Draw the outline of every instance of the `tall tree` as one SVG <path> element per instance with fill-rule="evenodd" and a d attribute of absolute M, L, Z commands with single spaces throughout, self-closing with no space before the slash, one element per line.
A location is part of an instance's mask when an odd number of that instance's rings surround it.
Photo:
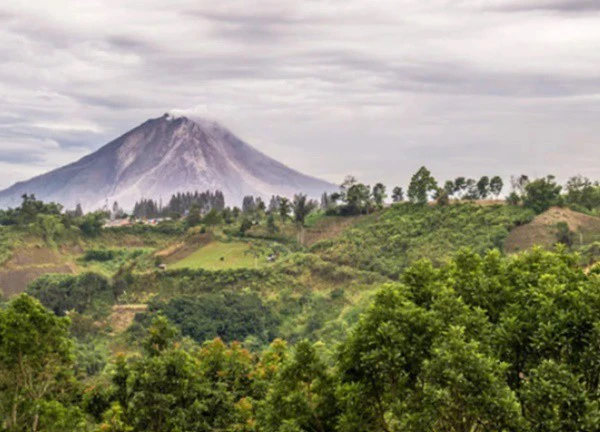
<path fill-rule="evenodd" d="M 427 168 L 423 166 L 412 176 L 408 191 L 408 197 L 411 202 L 419 204 L 426 204 L 431 194 L 436 192 L 438 189 L 437 183 Z"/>
<path fill-rule="evenodd" d="M 278 208 L 279 215 L 283 223 L 288 218 L 291 210 L 291 205 L 289 199 L 284 197 L 281 197 L 279 201 L 279 210 Z"/>
<path fill-rule="evenodd" d="M 490 183 L 490 191 L 492 195 L 496 198 L 499 196 L 502 191 L 503 187 L 503 182 L 502 178 L 498 176 L 495 176 L 491 178 Z"/>
<path fill-rule="evenodd" d="M 255 200 L 253 196 L 246 196 L 243 198 L 242 207 L 242 212 L 245 214 L 253 213 L 256 209 L 256 205 Z"/>
<path fill-rule="evenodd" d="M 293 207 L 294 220 L 296 224 L 298 231 L 298 243 L 302 245 L 304 244 L 304 239 L 305 221 L 307 216 L 317 207 L 316 202 L 309 200 L 305 194 L 298 194 L 294 196 L 292 208 Z"/>
<path fill-rule="evenodd" d="M 402 187 L 398 186 L 397 186 L 393 188 L 392 193 L 392 198 L 393 202 L 397 203 L 398 202 L 402 202 L 404 199 L 404 192 Z"/>
<path fill-rule="evenodd" d="M 486 199 L 490 193 L 490 181 L 488 176 L 482 176 L 477 183 L 477 188 L 480 200 L 481 199 Z"/>
<path fill-rule="evenodd" d="M 376 183 L 372 190 L 372 197 L 376 207 L 380 209 L 383 208 L 384 202 L 387 196 L 386 193 L 386 186 L 381 183 Z"/>

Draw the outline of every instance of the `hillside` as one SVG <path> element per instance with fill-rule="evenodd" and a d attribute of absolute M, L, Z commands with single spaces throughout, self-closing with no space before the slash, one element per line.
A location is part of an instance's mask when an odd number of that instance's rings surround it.
<path fill-rule="evenodd" d="M 461 248 L 468 247 L 481 254 L 491 248 L 503 249 L 505 239 L 513 228 L 528 222 L 533 218 L 533 213 L 520 207 L 502 205 L 498 204 L 481 206 L 470 203 L 459 203 L 446 206 L 422 206 L 405 203 L 395 205 L 379 213 L 367 216 L 335 238 L 318 242 L 311 247 L 311 251 L 328 261 L 376 272 L 395 278 L 399 276 L 404 268 L 416 261 L 425 258 L 439 264 Z"/>
<path fill-rule="evenodd" d="M 76 162 L 29 180 L 18 183 L 0 193 L 0 208 L 17 206 L 23 194 L 34 194 L 41 200 L 58 202 L 69 208 L 74 208 L 77 203 L 81 203 L 86 211 L 97 209 L 117 201 L 123 208 L 131 209 L 136 201 L 144 197 L 152 197 L 167 203 L 174 193 L 192 191 L 219 190 L 223 192 L 228 205 L 240 205 L 244 195 L 260 196 L 267 200 L 271 195 L 291 196 L 302 191 L 315 198 L 325 191 L 333 191 L 337 187 L 329 183 L 300 173 L 270 158 L 244 142 L 223 126 L 213 121 L 167 115 L 150 119 L 89 155 Z"/>
<path fill-rule="evenodd" d="M 574 247 L 579 248 L 600 240 L 600 218 L 573 211 L 567 208 L 553 207 L 552 208 L 537 216 L 529 223 L 518 227 L 511 231 L 507 237 L 505 243 L 505 250 L 510 253 L 527 250 L 535 246 L 552 247 L 557 241 L 557 224 L 564 222 L 574 234 Z"/>

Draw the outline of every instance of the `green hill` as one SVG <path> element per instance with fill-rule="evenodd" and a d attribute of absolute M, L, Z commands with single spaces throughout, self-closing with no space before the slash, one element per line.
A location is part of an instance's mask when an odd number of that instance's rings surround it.
<path fill-rule="evenodd" d="M 326 260 L 397 278 L 405 267 L 420 259 L 425 258 L 439 264 L 461 248 L 468 247 L 479 253 L 494 248 L 503 249 L 504 242 L 511 229 L 531 221 L 535 214 L 520 207 L 499 204 L 486 206 L 479 206 L 469 202 L 443 206 L 398 204 L 375 214 L 366 217 L 333 239 L 320 242 L 313 245 L 311 251 Z"/>

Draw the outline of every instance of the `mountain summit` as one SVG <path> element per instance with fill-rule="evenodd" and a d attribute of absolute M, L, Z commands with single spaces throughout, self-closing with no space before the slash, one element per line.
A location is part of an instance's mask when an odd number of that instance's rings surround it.
<path fill-rule="evenodd" d="M 202 119 L 192 119 L 165 114 L 161 117 L 149 120 L 80 160 L 29 180 L 17 183 L 0 193 L 0 208 L 19 205 L 23 193 L 35 194 L 38 199 L 58 202 L 71 209 L 79 202 L 87 210 L 92 210 L 117 200 L 123 208 L 131 208 L 135 201 L 143 197 L 168 201 L 173 193 L 189 191 L 222 190 L 228 205 L 239 205 L 244 195 L 254 195 L 266 198 L 273 195 L 291 196 L 295 193 L 302 192 L 314 197 L 336 188 L 333 184 L 302 174 L 270 158 L 238 138 L 227 129 L 216 122 Z"/>

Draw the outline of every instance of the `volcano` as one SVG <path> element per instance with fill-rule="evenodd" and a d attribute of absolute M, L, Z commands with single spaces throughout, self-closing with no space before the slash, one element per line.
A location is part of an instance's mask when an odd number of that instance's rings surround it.
<path fill-rule="evenodd" d="M 317 197 L 325 191 L 329 192 L 338 189 L 335 185 L 301 173 L 265 155 L 237 137 L 225 127 L 214 121 L 167 114 L 154 119 L 150 119 L 92 153 L 75 162 L 26 181 L 20 182 L 0 192 L 0 208 L 19 206 L 23 194 L 34 194 L 38 199 L 57 202 L 68 208 L 72 208 L 79 202 L 87 212 L 117 201 L 122 208 L 129 209 L 141 198 L 168 201 L 173 193 L 192 191 L 221 190 L 225 196 L 227 205 L 239 205 L 245 195 L 261 196 L 266 199 L 272 195 L 278 195 L 290 197 L 297 193 L 304 193 L 311 197 Z"/>

